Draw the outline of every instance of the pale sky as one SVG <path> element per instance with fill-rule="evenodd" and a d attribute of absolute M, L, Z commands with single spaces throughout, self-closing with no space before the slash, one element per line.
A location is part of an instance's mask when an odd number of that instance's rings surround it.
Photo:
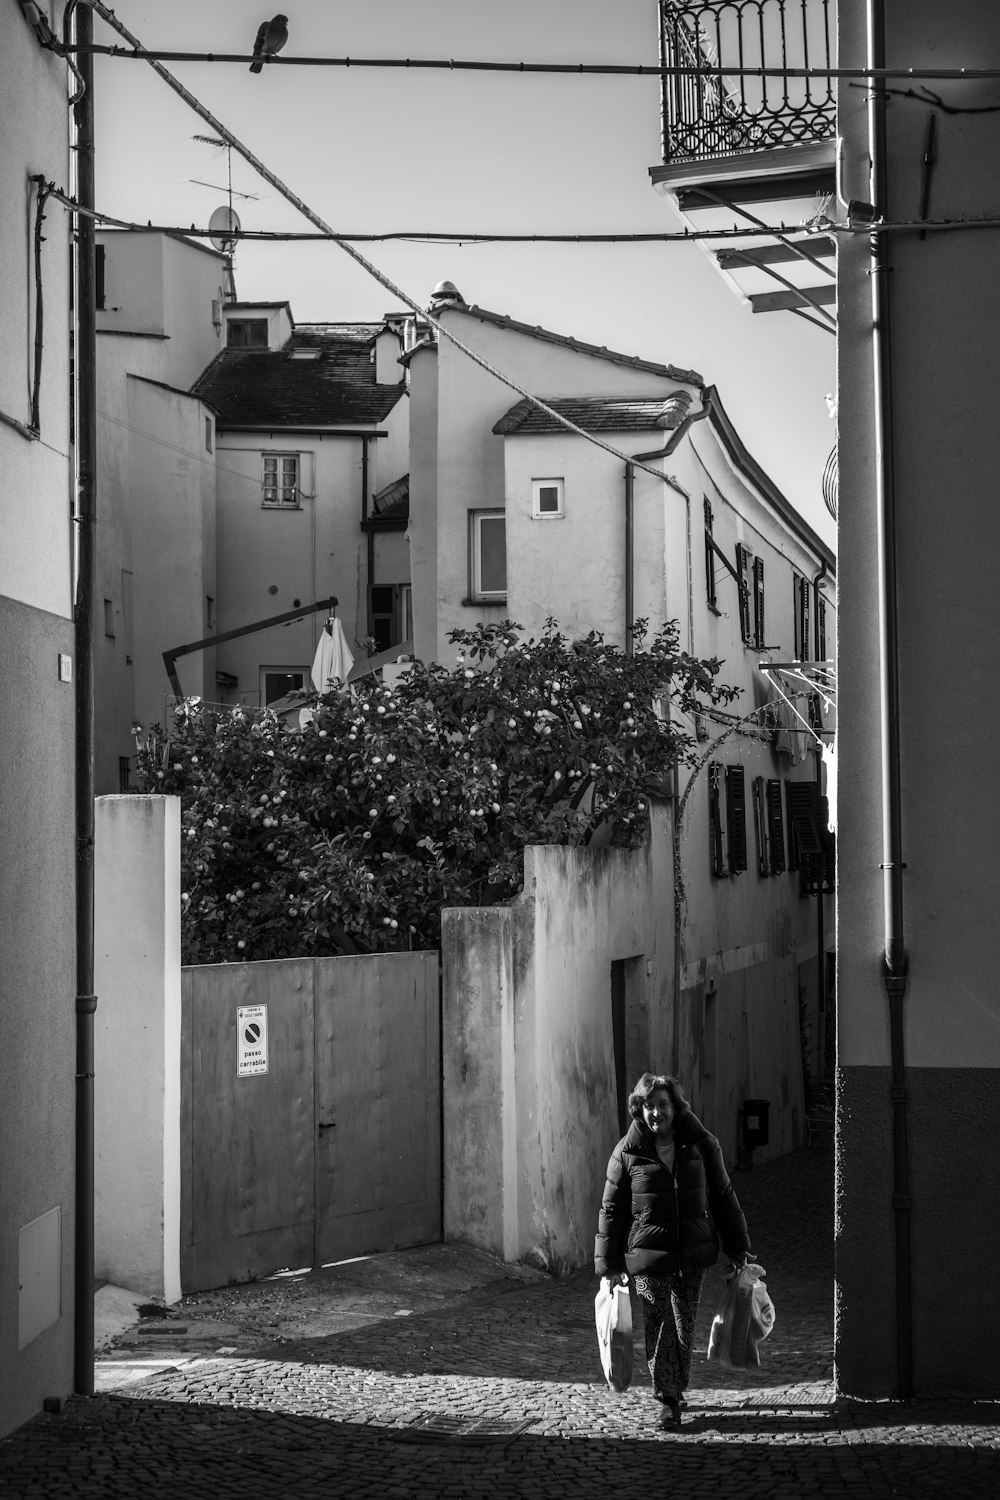
<path fill-rule="evenodd" d="M 338 232 L 416 231 L 553 233 L 670 231 L 681 226 L 649 183 L 648 169 L 660 162 L 659 84 L 656 79 L 266 66 L 259 76 L 238 64 L 169 63 L 165 65 L 259 158 Z M 694 245 L 457 245 L 387 242 L 358 248 L 421 306 L 441 279 L 451 279 L 470 303 L 628 354 L 696 370 L 716 387 L 745 444 L 804 517 L 831 543 L 836 532 L 819 493 L 822 468 L 836 435 L 823 396 L 835 388 L 835 340 L 791 314 L 752 315 Z M 657 64 L 656 0 L 292 0 L 159 0 L 117 0 L 114 12 L 147 48 L 250 52 L 258 25 L 279 2 L 289 17 L 288 56 L 408 57 Z M 226 186 L 226 154 L 191 138 L 210 129 L 144 62 L 96 59 L 97 206 L 123 219 L 202 227 L 227 194 L 191 180 Z M 240 300 L 289 300 L 296 321 L 372 321 L 399 304 L 335 244 L 243 244 L 237 249 L 236 286 Z M 233 173 L 234 202 L 245 229 L 309 229 L 313 226 L 234 154 Z M 121 42 L 97 16 L 94 41 Z"/>

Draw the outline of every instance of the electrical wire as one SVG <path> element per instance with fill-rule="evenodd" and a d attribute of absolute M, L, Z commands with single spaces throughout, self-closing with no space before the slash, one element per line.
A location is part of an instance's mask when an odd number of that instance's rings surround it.
<path fill-rule="evenodd" d="M 956 81 L 976 81 L 1000 78 L 1000 68 L 857 68 L 731 65 L 576 63 L 481 60 L 445 58 L 380 58 L 341 56 L 267 56 L 261 59 L 250 53 L 197 52 L 172 49 L 147 49 L 130 37 L 128 49 L 112 44 L 79 45 L 51 42 L 51 49 L 64 55 L 90 53 L 128 60 L 220 63 L 247 65 L 255 60 L 277 67 L 316 67 L 495 72 L 514 74 L 704 78 L 717 79 L 723 77 L 864 80 L 896 78 L 909 80 L 930 79 Z M 93 8 L 108 21 L 103 6 L 93 3 Z M 115 27 L 125 36 L 124 28 Z"/>
<path fill-rule="evenodd" d="M 447 243 L 616 243 L 620 242 L 689 243 L 705 240 L 759 237 L 765 233 L 775 236 L 806 234 L 812 239 L 814 231 L 803 226 L 747 228 L 630 233 L 567 233 L 563 234 L 466 232 L 462 231 L 393 231 L 360 233 L 307 231 L 225 230 L 225 239 L 257 241 L 323 242 L 334 238 L 354 243 L 402 240 Z M 99 210 L 82 209 L 71 196 L 49 184 L 50 193 L 74 212 L 84 214 L 109 227 L 138 232 L 153 232 L 198 239 L 218 237 L 220 231 L 196 226 L 168 225 L 122 219 Z M 869 234 L 871 226 L 865 225 L 864 232 Z"/>
<path fill-rule="evenodd" d="M 706 241 L 769 237 L 780 239 L 794 248 L 821 234 L 866 235 L 911 230 L 922 232 L 960 229 L 1000 227 L 1000 217 L 893 221 L 858 224 L 828 220 L 810 221 L 808 225 L 770 225 L 755 219 L 755 226 L 659 232 L 547 233 L 498 233 L 478 231 L 387 231 L 383 232 L 240 230 L 226 230 L 226 239 L 267 242 L 301 242 L 346 241 L 353 243 L 403 241 L 451 244 L 534 243 L 695 243 Z M 71 195 L 49 183 L 46 191 L 74 212 L 85 215 L 108 227 L 137 232 L 152 232 L 197 239 L 216 238 L 220 231 L 196 226 L 158 224 L 122 219 L 100 210 L 83 209 Z M 791 240 L 790 235 L 806 236 L 805 241 Z"/>

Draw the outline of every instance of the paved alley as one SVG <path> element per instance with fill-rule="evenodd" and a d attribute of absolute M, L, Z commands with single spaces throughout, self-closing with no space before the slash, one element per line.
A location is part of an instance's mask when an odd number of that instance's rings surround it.
<path fill-rule="evenodd" d="M 978 1497 L 1000 1493 L 1000 1406 L 987 1403 L 871 1404 L 834 1400 L 832 1379 L 832 1152 L 815 1147 L 735 1177 L 778 1314 L 760 1369 L 742 1375 L 710 1365 L 703 1355 L 720 1284 L 716 1270 L 707 1282 L 688 1409 L 680 1433 L 660 1432 L 641 1358 L 633 1388 L 618 1396 L 603 1385 L 593 1327 L 594 1277 L 585 1271 L 558 1281 L 495 1264 L 489 1277 L 462 1290 L 449 1284 L 447 1247 L 372 1258 L 325 1271 L 331 1304 L 365 1307 L 364 1316 L 326 1318 L 314 1287 L 312 1330 L 294 1313 L 302 1284 L 274 1282 L 186 1299 L 154 1335 L 140 1327 L 101 1357 L 99 1394 L 40 1416 L 0 1444 L 0 1490 L 5 1496 L 121 1500 L 239 1496 L 246 1500 L 342 1496 L 543 1497 L 636 1494 L 639 1486 L 696 1493 L 708 1487 L 749 1497 Z M 390 1261 L 402 1266 L 414 1256 L 421 1283 L 405 1308 L 389 1295 L 372 1299 L 371 1286 Z M 220 1342 L 217 1322 L 226 1297 L 256 1305 L 261 1317 L 236 1343 Z"/>

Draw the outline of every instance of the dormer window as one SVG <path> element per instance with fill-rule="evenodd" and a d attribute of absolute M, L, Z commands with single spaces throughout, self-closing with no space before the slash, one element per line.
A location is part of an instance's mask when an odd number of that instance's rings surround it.
<path fill-rule="evenodd" d="M 227 327 L 227 347 L 246 348 L 268 348 L 268 324 L 266 318 L 249 318 L 247 319 L 229 319 Z"/>

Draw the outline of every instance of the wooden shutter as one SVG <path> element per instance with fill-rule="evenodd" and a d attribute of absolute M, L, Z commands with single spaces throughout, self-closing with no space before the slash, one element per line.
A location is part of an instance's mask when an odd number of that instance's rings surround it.
<path fill-rule="evenodd" d="M 794 653 L 796 661 L 806 661 L 810 659 L 810 585 L 807 579 L 795 575 L 793 587 L 795 619 L 795 646 Z"/>
<path fill-rule="evenodd" d="M 745 775 L 743 766 L 726 766 L 726 824 L 729 874 L 737 874 L 748 869 L 746 818 Z"/>
<path fill-rule="evenodd" d="M 780 779 L 768 779 L 766 787 L 769 859 L 770 874 L 779 874 L 786 869 L 783 809 Z"/>
<path fill-rule="evenodd" d="M 765 780 L 763 776 L 756 776 L 752 784 L 753 815 L 758 876 L 765 877 L 769 873 L 768 850 L 768 839 Z"/>
<path fill-rule="evenodd" d="M 754 624 L 754 643 L 759 650 L 765 646 L 765 623 L 764 568 L 763 559 L 759 557 L 754 557 L 753 564 Z"/>
<path fill-rule="evenodd" d="M 723 845 L 721 815 L 721 779 L 722 767 L 719 762 L 711 761 L 708 768 L 710 857 L 711 871 L 714 876 L 723 876 L 726 872 L 723 851 Z"/>
<path fill-rule="evenodd" d="M 786 786 L 786 809 L 789 823 L 790 869 L 800 870 L 800 889 L 804 892 L 817 889 L 822 882 L 824 871 L 824 851 L 820 833 L 819 792 L 815 781 L 787 781 Z"/>
<path fill-rule="evenodd" d="M 736 543 L 736 565 L 740 627 L 742 640 L 749 643 L 752 639 L 751 628 L 749 576 L 750 553 L 742 543 Z"/>
<path fill-rule="evenodd" d="M 827 658 L 826 619 L 826 600 L 818 593 L 816 603 L 817 616 L 818 648 L 817 659 L 824 662 Z"/>
<path fill-rule="evenodd" d="M 713 549 L 713 529 L 714 523 L 712 507 L 707 497 L 704 500 L 704 531 L 705 549 L 706 591 L 707 601 L 710 606 L 715 607 L 717 603 L 717 598 L 715 584 L 715 559 Z"/>

